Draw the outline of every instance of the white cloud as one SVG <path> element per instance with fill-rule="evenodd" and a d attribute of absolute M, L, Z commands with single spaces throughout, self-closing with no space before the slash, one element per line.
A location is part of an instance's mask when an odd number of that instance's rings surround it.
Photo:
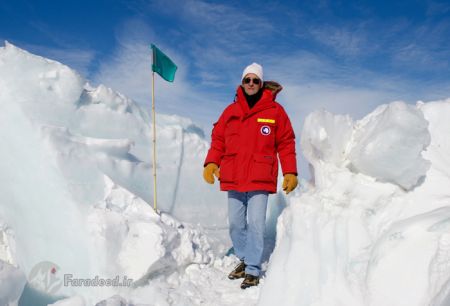
<path fill-rule="evenodd" d="M 314 26 L 309 28 L 309 31 L 312 37 L 324 45 L 332 48 L 338 55 L 353 56 L 357 56 L 368 49 L 367 47 L 368 41 L 367 33 L 362 23 L 355 26 L 349 27 L 327 26 Z"/>
<path fill-rule="evenodd" d="M 197 0 L 178 1 L 174 0 L 166 0 L 162 1 L 151 1 L 146 10 L 158 11 L 160 15 L 169 18 L 180 26 L 175 30 L 169 25 L 169 35 L 165 36 L 165 41 L 177 39 L 176 43 L 190 59 L 188 64 L 192 74 L 198 78 L 197 82 L 205 82 L 205 85 L 220 85 L 231 81 L 236 73 L 226 74 L 232 69 L 239 71 L 252 60 L 259 58 L 269 50 L 271 46 L 269 38 L 276 36 L 276 29 L 270 17 L 254 9 L 241 9 L 240 5 Z M 216 71 L 220 71 L 220 79 L 215 78 Z"/>
<path fill-rule="evenodd" d="M 150 44 L 159 40 L 149 27 L 139 21 L 133 20 L 124 25 L 117 37 L 118 41 L 118 48 L 109 59 L 102 62 L 97 73 L 92 77 L 96 84 L 103 84 L 126 95 L 141 104 L 150 112 L 152 83 L 151 58 L 152 54 Z M 202 87 L 196 88 L 194 83 L 189 74 L 189 66 L 185 57 L 178 48 L 174 49 L 162 43 L 156 45 L 177 64 L 178 69 L 173 83 L 165 82 L 159 75 L 155 74 L 155 91 L 156 111 L 161 113 L 174 114 L 189 117 L 202 127 L 210 128 L 212 118 L 219 115 L 212 105 L 219 104 L 213 100 L 218 95 L 213 92 L 208 92 L 208 88 L 202 91 Z"/>
<path fill-rule="evenodd" d="M 426 21 L 420 26 L 413 28 L 397 41 L 393 42 L 390 52 L 392 56 L 392 63 L 394 68 L 420 72 L 431 73 L 447 72 L 450 67 L 450 61 L 448 55 L 448 49 L 450 45 L 447 40 L 442 40 L 442 37 L 447 37 L 450 33 L 450 22 L 446 20 L 435 22 L 436 21 Z"/>
<path fill-rule="evenodd" d="M 150 9 L 157 9 L 168 15 L 177 19 L 181 23 L 193 28 L 202 29 L 199 31 L 189 33 L 195 37 L 214 38 L 213 42 L 222 46 L 227 45 L 231 42 L 236 44 L 228 46 L 232 49 L 239 49 L 256 37 L 262 37 L 265 35 L 270 35 L 274 30 L 272 23 L 265 16 L 256 14 L 257 12 L 250 10 L 242 10 L 233 5 L 195 0 L 178 1 L 176 0 L 164 0 L 160 1 L 153 1 L 150 5 Z M 207 44 L 211 41 L 206 40 L 201 42 Z"/>
<path fill-rule="evenodd" d="M 176 28 L 162 24 L 153 24 L 154 28 L 150 28 L 149 23 L 143 19 L 130 20 L 122 25 L 117 35 L 119 46 L 111 58 L 101 63 L 99 71 L 94 78 L 96 82 L 105 84 L 148 106 L 151 100 L 151 58 L 150 43 L 155 42 L 179 67 L 175 82 L 169 83 L 156 79 L 157 111 L 188 116 L 208 129 L 226 105 L 233 99 L 235 87 L 239 81 L 240 74 L 244 66 L 255 60 L 264 64 L 266 77 L 280 81 L 286 88 L 279 97 L 295 115 L 301 117 L 318 108 L 325 108 L 334 113 L 348 113 L 355 117 L 360 117 L 369 112 L 379 104 L 399 100 L 411 103 L 432 96 L 431 87 L 427 88 L 418 81 L 390 70 L 380 71 L 365 69 L 362 61 L 371 56 L 386 56 L 386 66 L 394 59 L 399 67 L 402 61 L 395 59 L 396 52 L 404 47 L 404 55 L 414 59 L 414 50 L 408 50 L 403 41 L 395 40 L 395 36 L 409 30 L 412 25 L 403 19 L 392 21 L 377 30 L 392 29 L 395 33 L 387 32 L 379 38 L 373 35 L 377 22 L 373 20 L 345 25 L 341 28 L 322 26 L 306 21 L 301 23 L 317 35 L 316 39 L 329 46 L 345 59 L 356 58 L 359 64 L 354 64 L 322 54 L 309 52 L 304 49 L 274 51 L 269 48 L 260 48 L 258 42 L 277 32 L 268 15 L 260 15 L 226 4 L 218 4 L 198 0 L 180 1 L 151 1 L 144 10 L 157 10 L 159 14 L 180 25 Z M 449 88 L 440 84 L 433 88 Z"/>

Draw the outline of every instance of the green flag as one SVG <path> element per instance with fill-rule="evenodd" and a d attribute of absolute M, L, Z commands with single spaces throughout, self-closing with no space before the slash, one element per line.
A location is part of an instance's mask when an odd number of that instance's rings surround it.
<path fill-rule="evenodd" d="M 151 47 L 153 52 L 153 56 L 152 71 L 158 73 L 161 77 L 167 81 L 172 82 L 174 81 L 175 75 L 177 68 L 177 67 L 168 56 L 165 55 L 162 51 L 158 49 L 155 45 L 151 44 Z"/>

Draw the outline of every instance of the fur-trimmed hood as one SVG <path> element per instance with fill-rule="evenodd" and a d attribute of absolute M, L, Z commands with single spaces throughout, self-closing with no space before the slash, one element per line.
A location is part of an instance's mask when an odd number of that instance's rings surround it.
<path fill-rule="evenodd" d="M 263 85 L 263 89 L 269 89 L 272 93 L 275 99 L 278 93 L 283 89 L 282 85 L 277 82 L 273 81 L 264 81 Z"/>

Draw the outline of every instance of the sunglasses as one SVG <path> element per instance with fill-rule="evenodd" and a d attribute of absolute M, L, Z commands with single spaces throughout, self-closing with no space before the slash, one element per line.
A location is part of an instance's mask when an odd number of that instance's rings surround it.
<path fill-rule="evenodd" d="M 250 84 L 250 82 L 253 82 L 253 84 L 258 85 L 261 83 L 261 80 L 257 78 L 253 78 L 253 79 L 248 77 L 246 78 L 244 78 L 243 83 L 246 84 Z"/>

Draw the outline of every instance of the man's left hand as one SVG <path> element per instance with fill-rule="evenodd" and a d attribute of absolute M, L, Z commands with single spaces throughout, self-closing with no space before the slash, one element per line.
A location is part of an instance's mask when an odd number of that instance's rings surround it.
<path fill-rule="evenodd" d="M 288 194 L 296 188 L 298 184 L 298 180 L 296 175 L 288 173 L 284 175 L 284 178 L 282 186 L 283 190 Z"/>

